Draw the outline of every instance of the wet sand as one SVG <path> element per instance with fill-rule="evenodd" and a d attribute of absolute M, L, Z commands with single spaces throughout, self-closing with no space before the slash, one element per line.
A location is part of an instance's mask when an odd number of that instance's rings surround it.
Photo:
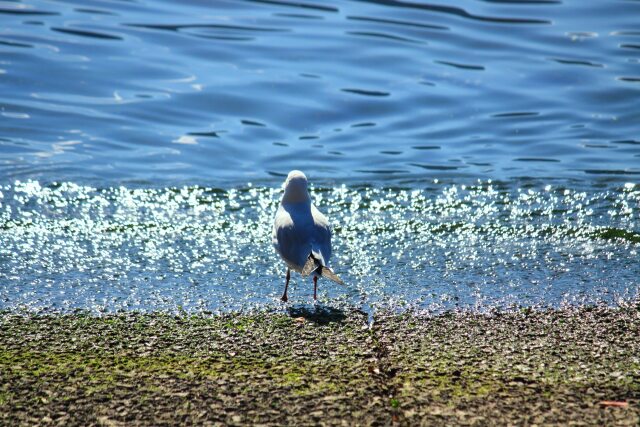
<path fill-rule="evenodd" d="M 271 425 L 564 425 L 572 423 L 587 425 L 640 425 L 640 304 L 621 308 L 593 307 L 489 314 L 450 313 L 433 317 L 414 313 L 378 314 L 370 326 L 364 312 L 345 312 L 324 308 L 291 308 L 288 313 L 178 316 L 128 313 L 98 317 L 85 314 L 34 316 L 0 313 L 0 425 L 154 425 L 171 424 L 238 425 L 254 424 Z"/>

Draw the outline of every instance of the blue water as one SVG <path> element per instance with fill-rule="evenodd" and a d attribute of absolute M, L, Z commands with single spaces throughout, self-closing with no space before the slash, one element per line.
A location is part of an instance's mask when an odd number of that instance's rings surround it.
<path fill-rule="evenodd" d="M 38 311 L 152 309 L 225 311 L 279 306 L 284 268 L 270 247 L 270 226 L 283 177 L 290 169 L 303 169 L 314 183 L 312 193 L 335 227 L 335 269 L 348 282 L 346 288 L 320 283 L 321 302 L 337 306 L 404 307 L 438 310 L 459 307 L 486 309 L 523 305 L 539 306 L 604 302 L 617 304 L 639 298 L 640 278 L 640 1 L 479 0 L 433 3 L 388 0 L 336 2 L 242 1 L 0 1 L 0 309 Z M 294 304 L 310 302 L 312 286 L 296 277 L 290 296 Z"/>

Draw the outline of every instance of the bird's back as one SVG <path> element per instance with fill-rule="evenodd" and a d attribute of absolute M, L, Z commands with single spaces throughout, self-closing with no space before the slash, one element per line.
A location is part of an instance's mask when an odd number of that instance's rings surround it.
<path fill-rule="evenodd" d="M 274 220 L 273 237 L 273 243 L 275 248 L 291 268 L 297 271 L 302 269 L 310 254 L 314 255 L 324 266 L 331 254 L 331 246 L 330 242 L 331 234 L 326 218 L 311 203 L 281 203 Z"/>

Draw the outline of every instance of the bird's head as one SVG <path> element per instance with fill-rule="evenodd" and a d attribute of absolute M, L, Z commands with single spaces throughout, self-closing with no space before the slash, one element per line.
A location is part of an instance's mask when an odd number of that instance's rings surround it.
<path fill-rule="evenodd" d="M 294 170 L 289 173 L 285 182 L 283 185 L 284 191 L 282 202 L 295 203 L 309 201 L 310 197 L 308 191 L 308 181 L 304 173 L 298 170 Z"/>

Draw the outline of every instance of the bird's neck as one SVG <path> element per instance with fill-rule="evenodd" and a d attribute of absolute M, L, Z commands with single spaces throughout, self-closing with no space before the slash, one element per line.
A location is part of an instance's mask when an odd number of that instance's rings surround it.
<path fill-rule="evenodd" d="M 282 204 L 311 204 L 311 200 L 308 192 L 291 192 L 285 191 L 282 200 Z"/>

